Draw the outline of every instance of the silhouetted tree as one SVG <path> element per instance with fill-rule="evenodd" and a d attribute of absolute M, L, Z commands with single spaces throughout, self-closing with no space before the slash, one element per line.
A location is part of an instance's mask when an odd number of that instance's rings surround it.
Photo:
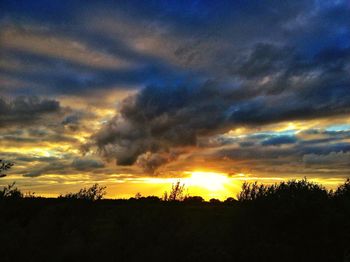
<path fill-rule="evenodd" d="M 64 195 L 60 195 L 59 198 L 72 199 L 79 199 L 92 201 L 101 200 L 106 193 L 106 187 L 104 186 L 100 186 L 96 183 L 89 188 L 86 188 L 80 189 L 80 191 L 76 193 L 68 193 Z"/>
<path fill-rule="evenodd" d="M 24 197 L 25 198 L 37 198 L 37 195 L 36 197 L 35 192 L 27 191 L 29 192 L 25 192 Z"/>
<path fill-rule="evenodd" d="M 196 204 L 200 204 L 204 202 L 204 199 L 200 196 L 187 196 L 182 200 L 186 203 Z"/>
<path fill-rule="evenodd" d="M 245 182 L 242 184 L 242 188 L 240 192 L 237 196 L 238 201 L 242 202 L 250 200 L 250 201 L 263 198 L 274 192 L 275 192 L 275 185 L 268 186 L 261 184 L 260 185 L 256 182 L 252 183 Z"/>
<path fill-rule="evenodd" d="M 345 198 L 350 199 L 350 178 L 346 178 L 348 179 L 343 183 L 345 184 L 340 185 L 334 193 L 334 197 L 337 198 Z"/>
<path fill-rule="evenodd" d="M 282 182 L 278 184 L 270 185 L 265 185 L 256 183 L 258 182 L 250 183 L 244 182 L 242 186 L 242 191 L 238 194 L 237 199 L 241 202 L 259 200 L 276 200 L 280 201 L 295 200 L 300 200 L 300 202 L 305 200 L 312 201 L 319 201 L 327 199 L 329 195 L 327 190 L 322 186 L 315 183 L 308 181 L 305 177 L 301 180 L 291 180 L 286 182 Z"/>
<path fill-rule="evenodd" d="M 6 162 L 0 159 L 0 178 L 3 177 L 4 177 L 7 175 L 2 172 L 9 170 L 14 164 L 15 163 L 7 162 Z"/>
<path fill-rule="evenodd" d="M 183 201 L 185 198 L 186 197 L 185 192 L 185 186 L 183 183 L 182 185 L 180 181 L 175 182 L 177 183 L 172 184 L 171 192 L 168 194 L 166 190 L 163 197 L 164 202 L 165 201 Z"/>
<path fill-rule="evenodd" d="M 134 198 L 136 199 L 140 199 L 142 196 L 140 192 L 138 192 L 136 193 Z"/>
<path fill-rule="evenodd" d="M 23 197 L 23 193 L 16 187 L 15 186 L 15 182 L 12 183 L 7 186 L 5 186 L 0 192 L 0 199 L 18 199 Z"/>
<path fill-rule="evenodd" d="M 228 204 L 232 204 L 238 202 L 237 200 L 232 197 L 229 197 L 223 201 L 225 202 L 223 203 Z"/>
<path fill-rule="evenodd" d="M 142 197 L 138 199 L 137 200 L 147 203 L 154 203 L 159 202 L 162 200 L 159 197 L 155 196 L 149 196 L 145 197 Z"/>
<path fill-rule="evenodd" d="M 211 198 L 209 201 L 210 203 L 215 204 L 221 203 L 221 201 L 220 200 L 215 198 Z"/>

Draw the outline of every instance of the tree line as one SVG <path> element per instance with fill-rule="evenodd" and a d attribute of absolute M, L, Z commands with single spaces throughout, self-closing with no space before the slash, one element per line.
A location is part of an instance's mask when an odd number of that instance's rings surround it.
<path fill-rule="evenodd" d="M 13 183 L 0 190 L 0 261 L 126 261 L 222 261 L 265 261 L 271 262 L 350 261 L 350 180 L 348 179 L 334 190 L 328 190 L 320 184 L 314 183 L 305 178 L 300 180 L 292 180 L 270 185 L 245 182 L 237 196 L 222 201 L 215 199 L 206 202 L 199 196 L 191 196 L 187 193 L 185 185 L 178 181 L 162 197 L 152 196 L 143 196 L 139 193 L 129 199 L 105 199 L 106 187 L 96 184 L 71 193 L 62 194 L 57 198 L 43 198 L 31 193 L 24 193 Z"/>

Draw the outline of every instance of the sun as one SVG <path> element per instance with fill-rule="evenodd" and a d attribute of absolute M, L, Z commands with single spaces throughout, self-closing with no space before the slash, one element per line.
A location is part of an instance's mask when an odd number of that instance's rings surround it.
<path fill-rule="evenodd" d="M 191 175 L 184 180 L 185 184 L 189 186 L 194 186 L 203 188 L 210 191 L 221 191 L 225 189 L 225 185 L 229 184 L 230 180 L 226 174 L 224 173 L 209 172 L 203 171 L 188 171 L 184 173 Z"/>

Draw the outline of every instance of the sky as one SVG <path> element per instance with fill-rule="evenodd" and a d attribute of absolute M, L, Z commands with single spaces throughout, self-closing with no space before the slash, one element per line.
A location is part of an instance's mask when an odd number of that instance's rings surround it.
<path fill-rule="evenodd" d="M 189 194 L 224 199 L 237 193 L 243 180 L 270 183 L 305 177 L 333 188 L 350 176 L 350 1 L 307 0 L 285 1 L 274 0 L 200 1 L 114 1 L 108 0 L 96 1 L 2 0 L 0 4 L 0 159 L 15 162 L 14 166 L 0 182 L 0 186 L 16 181 L 18 188 L 45 196 L 55 196 L 97 183 L 107 186 L 108 197 L 128 198 L 139 192 L 143 195 L 160 195 L 179 179 L 186 184 Z"/>

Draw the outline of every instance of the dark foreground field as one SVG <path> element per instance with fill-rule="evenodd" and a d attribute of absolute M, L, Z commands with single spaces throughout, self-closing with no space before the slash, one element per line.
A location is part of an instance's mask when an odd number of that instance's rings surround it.
<path fill-rule="evenodd" d="M 249 188 L 240 197 L 240 201 L 216 202 L 212 203 L 196 201 L 161 201 L 156 198 L 146 198 L 127 200 L 105 200 L 93 201 L 74 199 L 10 198 L 0 200 L 0 262 L 11 261 L 347 261 L 350 249 L 350 206 L 349 187 L 344 186 L 334 194 L 319 188 L 314 188 L 303 181 L 304 186 L 297 183 L 280 188 L 269 189 Z"/>

